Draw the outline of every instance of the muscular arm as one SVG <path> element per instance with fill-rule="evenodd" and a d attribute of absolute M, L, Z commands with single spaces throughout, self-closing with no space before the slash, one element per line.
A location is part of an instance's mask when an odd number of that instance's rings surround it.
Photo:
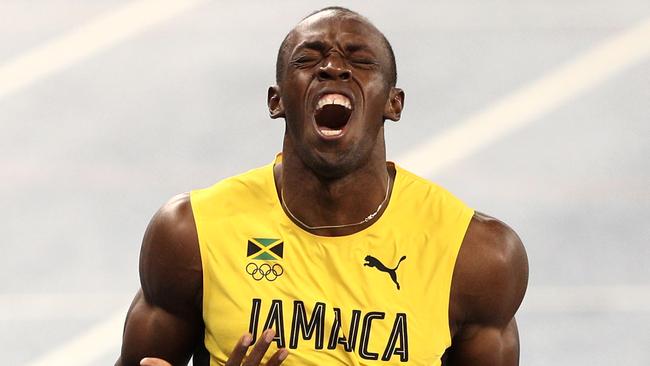
<path fill-rule="evenodd" d="M 188 194 L 175 196 L 157 212 L 151 221 L 144 236 L 140 259 L 140 269 L 141 289 L 135 297 L 127 315 L 120 358 L 116 362 L 116 366 L 139 365 L 141 359 L 146 356 L 163 358 L 174 364 L 187 364 L 195 347 L 201 340 L 203 325 L 201 312 L 202 278 L 201 263 L 195 226 Z"/>
<path fill-rule="evenodd" d="M 528 277 L 528 264 L 525 250 L 518 236 L 502 222 L 477 212 L 471 222 L 460 250 L 453 276 L 450 303 L 450 324 L 452 331 L 452 345 L 445 354 L 445 366 L 515 366 L 519 364 L 519 340 L 516 322 L 514 316 L 525 294 Z"/>

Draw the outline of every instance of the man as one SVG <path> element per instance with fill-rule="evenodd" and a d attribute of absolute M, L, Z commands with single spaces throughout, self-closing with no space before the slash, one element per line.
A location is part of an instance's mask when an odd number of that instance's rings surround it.
<path fill-rule="evenodd" d="M 116 365 L 138 365 L 154 365 L 185 364 L 193 354 L 195 364 L 256 365 L 358 365 L 381 364 L 517 366 L 520 346 L 514 315 L 523 298 L 527 283 L 528 265 L 523 245 L 515 233 L 502 222 L 472 210 L 443 189 L 385 161 L 384 121 L 399 121 L 405 93 L 395 86 L 396 76 L 394 57 L 389 42 L 367 19 L 345 8 L 325 8 L 303 19 L 287 36 L 278 53 L 277 84 L 268 89 L 268 105 L 271 117 L 285 119 L 286 127 L 282 153 L 268 166 L 219 182 L 215 186 L 174 197 L 153 217 L 143 240 L 140 264 L 142 290 L 137 295 L 126 318 L 122 354 Z"/>

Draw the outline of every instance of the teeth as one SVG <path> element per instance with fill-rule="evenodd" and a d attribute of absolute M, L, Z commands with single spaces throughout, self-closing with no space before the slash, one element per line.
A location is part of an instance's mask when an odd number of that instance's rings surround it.
<path fill-rule="evenodd" d="M 338 129 L 334 130 L 333 129 L 321 128 L 320 131 L 323 135 L 328 136 L 337 136 L 341 134 L 342 134 L 342 130 Z"/>
<path fill-rule="evenodd" d="M 351 103 L 349 99 L 345 96 L 340 94 L 324 94 L 318 101 L 317 106 L 317 110 L 321 110 L 323 106 L 331 104 L 339 105 L 343 106 L 348 109 L 351 109 Z"/>

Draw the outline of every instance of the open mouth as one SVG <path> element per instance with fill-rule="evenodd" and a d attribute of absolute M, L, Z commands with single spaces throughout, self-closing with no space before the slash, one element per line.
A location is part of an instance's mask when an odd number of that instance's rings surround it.
<path fill-rule="evenodd" d="M 318 129 L 321 134 L 326 137 L 336 137 L 342 135 L 352 113 L 352 105 L 349 99 L 345 96 L 341 94 L 324 94 L 318 101 L 314 117 Z"/>

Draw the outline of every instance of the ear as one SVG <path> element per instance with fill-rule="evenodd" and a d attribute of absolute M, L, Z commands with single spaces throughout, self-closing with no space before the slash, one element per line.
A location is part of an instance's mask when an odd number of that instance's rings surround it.
<path fill-rule="evenodd" d="M 389 97 L 386 103 L 384 110 L 384 119 L 388 119 L 394 121 L 399 121 L 401 117 L 401 113 L 404 105 L 404 98 L 405 96 L 403 90 L 399 88 L 393 87 L 389 93 Z"/>
<path fill-rule="evenodd" d="M 267 103 L 269 111 L 269 114 L 272 119 L 283 118 L 285 117 L 284 107 L 282 101 L 280 94 L 280 87 L 276 85 L 269 87 L 268 92 L 267 99 Z"/>

